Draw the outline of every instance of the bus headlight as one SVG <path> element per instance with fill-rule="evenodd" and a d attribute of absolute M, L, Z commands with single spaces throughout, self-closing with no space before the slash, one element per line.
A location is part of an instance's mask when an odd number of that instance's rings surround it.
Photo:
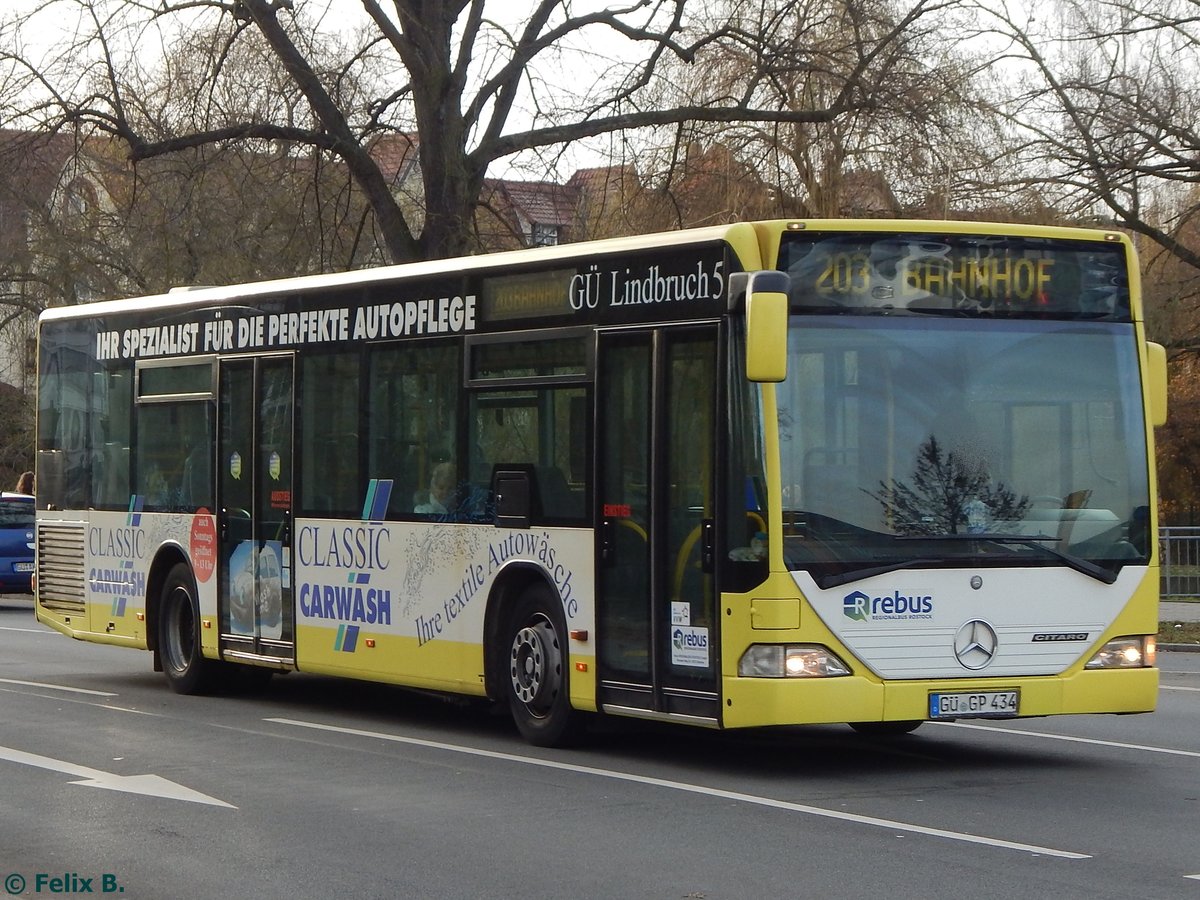
<path fill-rule="evenodd" d="M 738 676 L 775 678 L 790 677 L 832 677 L 850 675 L 850 670 L 838 657 L 825 647 L 818 645 L 755 644 L 748 648 L 739 661 Z"/>
<path fill-rule="evenodd" d="M 1138 668 L 1156 666 L 1156 636 L 1135 636 L 1117 638 L 1109 641 L 1085 664 L 1085 669 Z"/>

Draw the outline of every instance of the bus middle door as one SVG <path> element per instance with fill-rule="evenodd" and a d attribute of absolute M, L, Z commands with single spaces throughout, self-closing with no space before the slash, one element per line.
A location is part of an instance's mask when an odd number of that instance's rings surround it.
<path fill-rule="evenodd" d="M 220 557 L 222 563 L 219 592 L 222 649 L 225 658 L 264 659 L 294 665 L 294 611 L 292 603 L 291 556 L 293 429 L 293 356 L 287 355 L 250 359 L 221 360 L 219 400 L 220 418 L 218 457 Z"/>

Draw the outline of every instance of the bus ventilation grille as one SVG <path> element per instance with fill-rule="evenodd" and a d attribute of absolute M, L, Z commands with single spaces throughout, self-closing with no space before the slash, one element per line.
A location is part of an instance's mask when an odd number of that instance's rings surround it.
<path fill-rule="evenodd" d="M 84 527 L 83 523 L 71 524 L 39 523 L 37 530 L 37 585 L 38 603 L 46 609 L 83 614 L 86 610 L 84 592 L 85 588 L 84 565 Z"/>

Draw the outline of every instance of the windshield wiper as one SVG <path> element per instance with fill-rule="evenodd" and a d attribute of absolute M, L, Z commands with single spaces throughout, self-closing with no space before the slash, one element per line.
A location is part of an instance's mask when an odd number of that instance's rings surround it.
<path fill-rule="evenodd" d="M 902 569 L 939 564 L 941 560 L 930 558 L 915 558 L 847 572 L 814 576 L 814 580 L 822 590 L 874 576 L 883 574 Z"/>
<path fill-rule="evenodd" d="M 1044 551 L 1061 560 L 1074 570 L 1108 584 L 1115 583 L 1119 572 L 1098 565 L 1088 560 L 1062 551 L 1044 542 L 1059 540 L 1053 535 L 1028 535 L 982 532 L 984 533 L 961 533 L 937 535 L 909 535 L 897 536 L 895 540 L 974 541 L 982 541 L 1017 544 Z"/>

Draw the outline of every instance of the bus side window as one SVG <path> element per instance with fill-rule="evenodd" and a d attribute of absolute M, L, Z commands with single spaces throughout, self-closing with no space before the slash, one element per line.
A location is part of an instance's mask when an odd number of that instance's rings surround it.
<path fill-rule="evenodd" d="M 586 401 L 585 387 L 574 385 L 535 390 L 523 388 L 472 393 L 469 445 L 471 454 L 468 468 L 472 485 L 477 489 L 490 490 L 492 464 L 531 466 L 536 499 L 534 514 L 540 521 L 579 523 L 587 514 L 586 471 L 580 474 L 577 447 L 586 444 L 589 435 L 576 433 L 587 426 L 587 417 L 577 413 Z M 490 516 L 491 503 L 474 505 L 472 516 Z"/>
<path fill-rule="evenodd" d="M 130 464 L 130 448 L 114 442 L 107 442 L 97 457 L 94 484 L 96 492 L 96 507 L 103 508 L 128 503 L 130 492 L 129 472 Z"/>
<path fill-rule="evenodd" d="M 214 437 L 211 401 L 181 401 L 164 403 L 142 404 L 139 408 L 137 434 L 137 467 L 134 484 L 136 493 L 144 497 L 146 511 L 174 511 L 193 512 L 200 507 L 213 508 L 212 478 Z"/>
<path fill-rule="evenodd" d="M 360 477 L 360 430 L 359 413 L 360 355 L 356 352 L 310 354 L 302 360 L 298 398 L 300 424 L 301 500 L 303 512 L 331 516 L 353 516 L 362 509 L 365 484 Z"/>
<path fill-rule="evenodd" d="M 97 398 L 94 394 L 95 384 L 89 371 L 82 367 L 82 361 L 87 359 L 91 341 L 82 323 L 45 328 L 42 333 L 40 372 L 38 432 L 39 468 L 37 490 L 39 507 L 75 508 L 88 506 L 91 494 L 93 438 L 92 424 Z"/>
<path fill-rule="evenodd" d="M 369 355 L 365 424 L 367 436 L 367 478 L 390 480 L 393 485 L 387 518 L 425 517 L 437 511 L 428 498 L 437 467 L 448 462 L 457 466 L 457 445 L 460 416 L 458 412 L 461 387 L 461 357 L 456 341 L 437 340 L 426 343 L 385 343 L 372 346 Z M 443 469 L 438 480 L 446 480 Z"/>
<path fill-rule="evenodd" d="M 94 376 L 94 392 L 92 432 L 94 436 L 92 452 L 92 505 L 100 509 L 120 509 L 128 506 L 130 497 L 130 446 L 132 411 L 132 372 L 125 365 L 114 370 L 100 373 Z"/>

